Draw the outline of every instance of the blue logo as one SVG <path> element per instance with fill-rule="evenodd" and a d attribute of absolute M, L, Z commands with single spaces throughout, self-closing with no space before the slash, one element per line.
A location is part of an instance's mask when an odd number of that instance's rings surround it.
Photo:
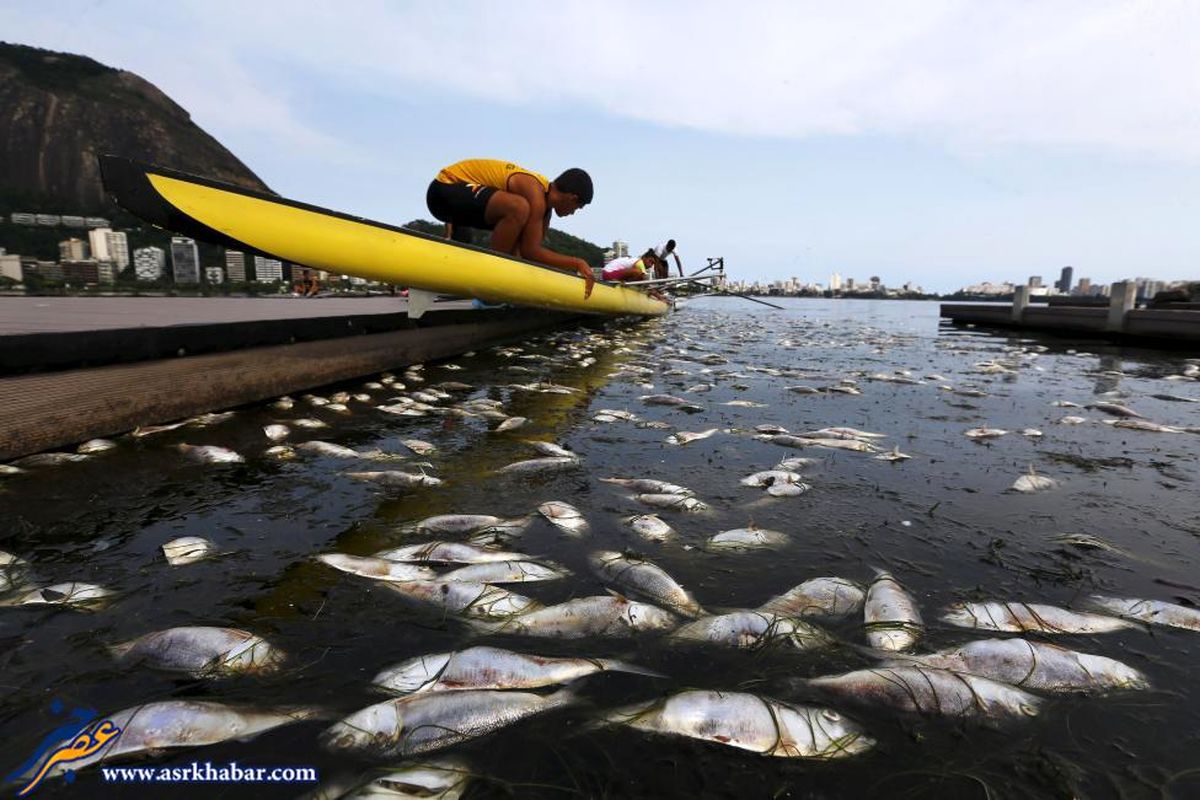
<path fill-rule="evenodd" d="M 57 728 L 45 737 L 33 755 L 6 778 L 11 782 L 24 782 L 24 786 L 17 793 L 18 798 L 27 796 L 57 767 L 81 760 L 104 749 L 119 737 L 121 729 L 109 719 L 97 719 L 97 714 L 93 709 L 76 708 L 69 711 L 71 721 Z M 57 699 L 51 703 L 50 710 L 56 715 L 64 713 L 64 705 Z M 74 781 L 74 774 L 68 767 L 65 778 L 69 782 Z"/>

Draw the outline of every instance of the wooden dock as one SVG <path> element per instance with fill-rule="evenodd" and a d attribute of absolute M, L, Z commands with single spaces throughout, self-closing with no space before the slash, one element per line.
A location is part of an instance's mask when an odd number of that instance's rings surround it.
<path fill-rule="evenodd" d="M 1126 343 L 1160 347 L 1183 347 L 1195 349 L 1200 342 L 1200 311 L 1193 308 L 1139 308 L 1135 307 L 1136 287 L 1131 283 L 1113 284 L 1112 293 L 1107 306 L 1031 305 L 1028 286 L 1017 287 L 1012 304 L 984 303 L 941 304 L 940 315 L 956 324 L 1038 331 L 1105 338 Z"/>
<path fill-rule="evenodd" d="M 513 308 L 477 311 L 466 301 L 437 303 L 419 319 L 409 318 L 405 301 L 399 298 L 86 298 L 0 297 L 0 461 L 192 416 L 465 352 L 580 319 L 575 315 Z"/>

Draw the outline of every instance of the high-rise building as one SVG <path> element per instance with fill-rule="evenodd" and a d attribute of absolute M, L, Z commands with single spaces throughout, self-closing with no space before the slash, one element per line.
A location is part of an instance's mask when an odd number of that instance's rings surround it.
<path fill-rule="evenodd" d="M 59 242 L 60 261 L 67 261 L 76 262 L 86 260 L 89 256 L 88 247 L 87 243 L 80 239 L 72 237 L 72 238 Z"/>
<path fill-rule="evenodd" d="M 126 233 L 122 231 L 114 231 L 109 228 L 104 227 L 88 230 L 88 236 L 92 257 L 99 262 L 111 262 L 117 273 L 129 266 L 130 260 Z"/>
<path fill-rule="evenodd" d="M 1079 281 L 1075 292 L 1080 296 L 1090 296 L 1092 293 L 1091 279 L 1087 277 L 1082 277 Z"/>
<path fill-rule="evenodd" d="M 1066 294 L 1070 293 L 1073 277 L 1073 267 L 1067 266 L 1062 269 L 1059 281 L 1055 284 L 1055 288 L 1061 293 Z"/>
<path fill-rule="evenodd" d="M 194 240 L 186 237 L 171 237 L 171 253 L 173 277 L 176 283 L 200 283 L 200 274 L 198 249 Z"/>
<path fill-rule="evenodd" d="M 1028 280 L 1028 286 L 1032 288 L 1039 288 L 1043 285 L 1042 280 L 1043 282 L 1042 276 L 1030 276 Z"/>
<path fill-rule="evenodd" d="M 21 266 L 21 257 L 16 254 L 12 254 L 0 253 L 0 277 L 8 278 L 19 283 L 23 280 L 23 274 Z"/>
<path fill-rule="evenodd" d="M 616 240 L 613 243 L 614 258 L 626 257 L 629 255 L 627 242 Z"/>
<path fill-rule="evenodd" d="M 840 291 L 842 288 L 842 278 L 839 273 L 836 272 L 831 275 L 829 283 L 829 287 L 831 291 Z"/>
<path fill-rule="evenodd" d="M 94 228 L 88 231 L 88 240 L 91 250 L 92 256 L 98 261 L 111 261 L 113 260 L 109 252 L 107 235 L 112 230 L 108 228 Z"/>
<path fill-rule="evenodd" d="M 204 269 L 206 283 L 215 284 L 223 283 L 225 279 L 225 272 L 223 268 L 219 266 L 209 266 Z"/>
<path fill-rule="evenodd" d="M 225 267 L 229 282 L 239 283 L 243 283 L 247 280 L 246 271 L 245 253 L 234 250 L 225 250 Z"/>
<path fill-rule="evenodd" d="M 154 281 L 162 278 L 165 270 L 165 253 L 161 248 L 150 246 L 134 250 L 133 259 L 136 279 L 140 281 Z"/>
<path fill-rule="evenodd" d="M 255 276 L 256 281 L 262 283 L 278 282 L 283 280 L 283 275 L 282 262 L 275 259 L 271 259 L 260 256 L 255 256 L 253 260 L 254 264 Z"/>

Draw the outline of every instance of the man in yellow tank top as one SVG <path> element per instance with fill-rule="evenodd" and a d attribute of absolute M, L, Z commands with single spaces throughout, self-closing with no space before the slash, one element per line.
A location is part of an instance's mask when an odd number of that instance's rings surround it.
<path fill-rule="evenodd" d="M 590 297 L 595 281 L 591 268 L 584 260 L 552 251 L 543 246 L 552 211 L 563 217 L 570 215 L 592 201 L 593 188 L 590 176 L 580 168 L 568 169 L 551 182 L 542 175 L 509 162 L 493 159 L 469 159 L 444 167 L 428 187 L 427 204 L 434 217 L 446 224 L 448 237 L 456 241 L 471 243 L 472 228 L 492 230 L 490 249 L 557 268 L 578 272 L 585 281 L 584 298 Z"/>

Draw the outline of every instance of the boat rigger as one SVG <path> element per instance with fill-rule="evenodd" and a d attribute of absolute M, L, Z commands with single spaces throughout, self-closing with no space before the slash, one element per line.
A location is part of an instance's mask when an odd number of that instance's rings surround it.
<path fill-rule="evenodd" d="M 584 282 L 579 276 L 494 252 L 252 190 L 116 156 L 102 155 L 100 161 L 103 184 L 121 206 L 155 226 L 186 236 L 319 269 L 427 291 L 556 310 L 613 315 L 662 315 L 670 306 L 634 287 L 598 282 L 590 298 L 583 297 Z"/>

